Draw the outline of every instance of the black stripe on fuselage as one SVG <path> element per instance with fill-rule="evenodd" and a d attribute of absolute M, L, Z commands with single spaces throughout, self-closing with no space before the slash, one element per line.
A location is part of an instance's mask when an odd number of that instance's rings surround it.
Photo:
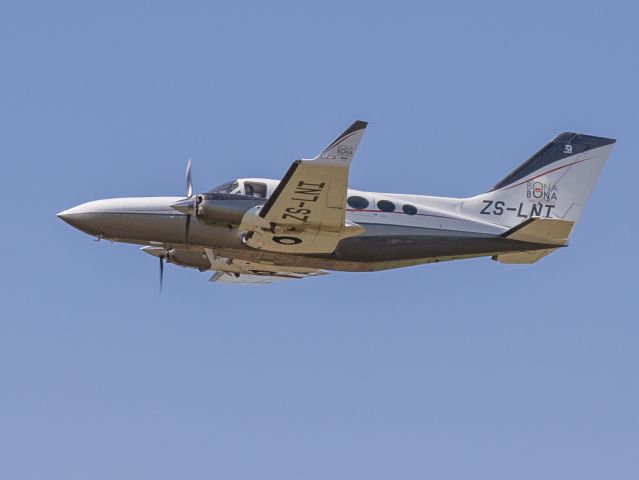
<path fill-rule="evenodd" d="M 353 262 L 374 262 L 404 260 L 435 257 L 490 254 L 492 252 L 501 252 L 531 250 L 547 248 L 556 248 L 557 246 L 518 241 L 496 236 L 483 235 L 475 236 L 467 234 L 462 235 L 441 233 L 436 235 L 401 235 L 354 237 L 341 241 L 332 257 L 338 259 Z"/>

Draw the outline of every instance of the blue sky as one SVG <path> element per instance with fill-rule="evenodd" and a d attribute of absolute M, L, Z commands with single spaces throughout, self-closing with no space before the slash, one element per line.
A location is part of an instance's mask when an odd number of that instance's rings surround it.
<path fill-rule="evenodd" d="M 639 413 L 636 220 L 639 39 L 634 2 L 432 2 L 225 2 L 23 2 L 0 4 L 0 155 L 3 167 L 4 213 L 0 337 L 0 477 L 13 479 L 212 478 L 243 479 L 407 478 L 480 479 L 599 478 L 634 479 L 639 475 Z M 157 263 L 134 246 L 95 241 L 58 220 L 54 213 L 95 198 L 183 194 L 186 158 L 192 158 L 196 192 L 241 175 L 280 178 L 294 159 L 313 155 L 358 117 L 371 122 L 351 170 L 351 186 L 368 190 L 462 196 L 483 192 L 561 130 L 619 138 L 569 247 L 532 266 L 507 266 L 481 259 L 369 274 L 342 274 L 253 288 L 208 284 L 208 274 L 168 266 L 163 296 L 158 297 Z"/>

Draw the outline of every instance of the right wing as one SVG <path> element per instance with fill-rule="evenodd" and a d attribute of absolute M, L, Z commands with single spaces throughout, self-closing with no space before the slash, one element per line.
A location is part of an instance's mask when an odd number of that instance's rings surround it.
<path fill-rule="evenodd" d="M 188 249 L 182 248 L 169 248 L 154 246 L 146 246 L 141 248 L 142 251 L 155 257 L 163 258 L 167 263 L 189 268 L 196 268 L 201 271 L 211 270 L 215 272 L 209 280 L 213 282 L 252 284 L 267 284 L 277 280 L 292 279 L 297 279 L 327 274 L 324 270 L 311 268 L 265 264 L 220 256 L 210 249 L 192 248 Z"/>
<path fill-rule="evenodd" d="M 347 222 L 345 214 L 349 167 L 367 125 L 365 121 L 356 121 L 316 157 L 310 160 L 298 160 L 293 163 L 284 177 L 266 203 L 251 210 L 244 216 L 240 229 L 246 231 L 245 244 L 260 250 L 290 253 L 332 253 L 341 239 L 362 233 L 364 229 L 358 225 Z"/>

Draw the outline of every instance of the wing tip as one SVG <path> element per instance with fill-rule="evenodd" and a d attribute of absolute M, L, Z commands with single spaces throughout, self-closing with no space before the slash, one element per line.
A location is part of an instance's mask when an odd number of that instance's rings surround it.
<path fill-rule="evenodd" d="M 368 124 L 368 122 L 361 120 L 356 120 L 344 131 L 330 144 L 322 152 L 326 152 L 341 142 L 348 137 L 352 135 L 357 132 L 365 130 Z"/>
<path fill-rule="evenodd" d="M 361 120 L 356 120 L 332 143 L 334 144 L 338 143 L 347 136 L 348 136 L 358 131 L 366 129 L 368 122 Z"/>

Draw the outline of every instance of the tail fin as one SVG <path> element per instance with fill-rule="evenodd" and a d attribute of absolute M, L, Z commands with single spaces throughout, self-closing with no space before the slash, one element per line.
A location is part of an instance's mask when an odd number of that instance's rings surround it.
<path fill-rule="evenodd" d="M 581 214 L 604 165 L 616 140 L 607 138 L 565 132 L 558 135 L 549 143 L 493 187 L 489 192 L 467 199 L 463 203 L 464 214 L 492 223 L 511 228 L 531 218 L 559 219 L 576 223 Z"/>

